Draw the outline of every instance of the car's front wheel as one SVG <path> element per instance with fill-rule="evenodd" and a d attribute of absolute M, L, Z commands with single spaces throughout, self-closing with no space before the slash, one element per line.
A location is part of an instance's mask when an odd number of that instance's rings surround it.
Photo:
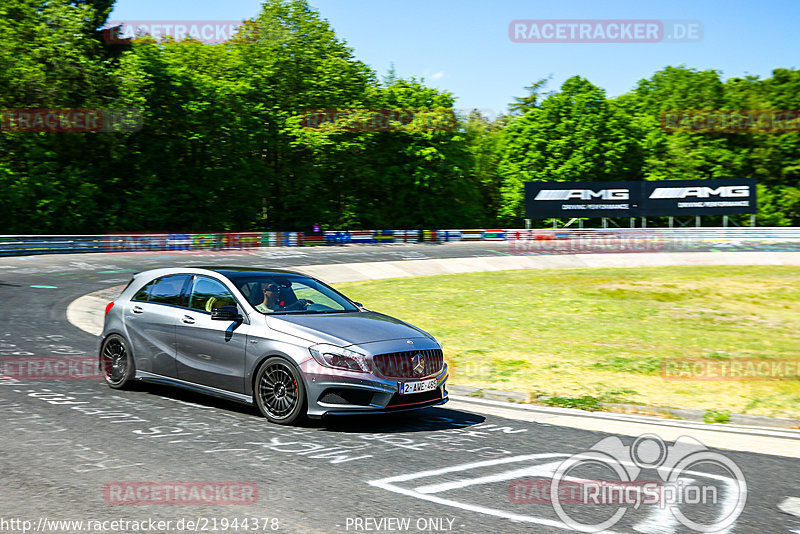
<path fill-rule="evenodd" d="M 117 334 L 112 334 L 106 338 L 102 345 L 100 353 L 100 361 L 101 369 L 107 383 L 111 388 L 118 389 L 123 389 L 130 386 L 133 380 L 135 373 L 135 366 L 132 355 L 124 338 Z"/>
<path fill-rule="evenodd" d="M 294 366 L 282 358 L 273 357 L 266 360 L 258 370 L 254 386 L 254 393 L 257 405 L 262 414 L 272 423 L 289 425 L 299 422 L 305 416 L 306 406 L 305 387 L 301 377 Z"/>

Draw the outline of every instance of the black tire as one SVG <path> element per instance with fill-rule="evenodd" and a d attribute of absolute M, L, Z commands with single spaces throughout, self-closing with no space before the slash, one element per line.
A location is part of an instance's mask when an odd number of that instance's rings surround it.
<path fill-rule="evenodd" d="M 102 345 L 100 352 L 100 367 L 107 384 L 114 389 L 124 389 L 129 388 L 134 380 L 135 372 L 135 364 L 127 342 L 123 337 L 117 334 L 111 334 L 105 340 Z"/>
<path fill-rule="evenodd" d="M 306 417 L 306 393 L 303 381 L 294 365 L 280 357 L 270 357 L 259 367 L 254 384 L 254 395 L 257 406 L 261 412 L 270 422 L 283 425 L 290 425 L 301 422 Z"/>

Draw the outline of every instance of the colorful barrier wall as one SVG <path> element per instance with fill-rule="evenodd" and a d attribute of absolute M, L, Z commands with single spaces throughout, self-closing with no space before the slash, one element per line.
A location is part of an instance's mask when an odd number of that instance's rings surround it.
<path fill-rule="evenodd" d="M 314 234 L 306 234 L 299 232 L 252 232 L 133 234 L 124 233 L 84 236 L 45 235 L 39 236 L 0 236 L 0 256 L 71 253 L 160 251 L 249 250 L 263 247 L 296 246 L 329 246 L 358 244 L 416 243 L 446 243 L 464 241 L 504 241 L 510 244 L 561 241 L 586 244 L 603 240 L 630 240 L 691 245 L 714 244 L 728 246 L 755 243 L 762 249 L 798 250 L 797 246 L 787 247 L 786 243 L 800 244 L 800 227 L 744 227 L 710 228 L 684 227 L 680 228 L 546 229 L 454 229 L 432 230 L 330 230 Z"/>

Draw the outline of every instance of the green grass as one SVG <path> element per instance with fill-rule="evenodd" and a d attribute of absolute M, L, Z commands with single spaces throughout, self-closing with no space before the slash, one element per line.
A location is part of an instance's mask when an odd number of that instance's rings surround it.
<path fill-rule="evenodd" d="M 543 404 L 559 407 L 584 409 L 590 411 L 596 411 L 601 409 L 600 400 L 589 395 L 578 398 L 558 397 L 551 397 L 543 400 Z"/>
<path fill-rule="evenodd" d="M 660 375 L 662 360 L 674 358 L 800 360 L 800 268 L 789 266 L 688 266 L 680 267 L 532 270 L 447 275 L 339 284 L 340 289 L 369 308 L 402 318 L 429 331 L 443 343 L 452 372 L 452 383 L 525 392 L 546 398 L 584 399 L 591 397 L 601 401 L 700 409 L 718 413 L 730 412 L 800 417 L 800 380 L 716 381 L 666 381 Z"/>
<path fill-rule="evenodd" d="M 703 417 L 704 423 L 727 423 L 730 419 L 730 412 L 727 410 L 715 411 L 717 410 L 707 410 Z"/>

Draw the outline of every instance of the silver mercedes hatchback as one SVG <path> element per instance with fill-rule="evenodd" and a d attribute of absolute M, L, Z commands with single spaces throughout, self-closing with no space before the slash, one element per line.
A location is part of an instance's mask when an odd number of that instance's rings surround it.
<path fill-rule="evenodd" d="M 120 389 L 139 381 L 169 384 L 257 406 L 269 421 L 280 424 L 294 424 L 304 417 L 320 418 L 326 415 L 380 413 L 417 409 L 445 403 L 448 397 L 445 387 L 448 371 L 440 344 L 428 333 L 403 321 L 369 310 L 320 281 L 296 272 L 247 268 L 160 268 L 136 274 L 121 295 L 107 306 L 99 353 L 100 366 L 110 387 Z"/>

